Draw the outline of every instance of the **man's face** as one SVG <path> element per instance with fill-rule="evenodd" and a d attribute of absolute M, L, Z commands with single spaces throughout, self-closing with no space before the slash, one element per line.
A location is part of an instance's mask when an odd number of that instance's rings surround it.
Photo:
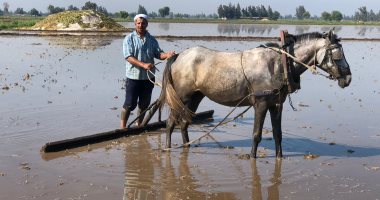
<path fill-rule="evenodd" d="M 148 26 L 148 24 L 147 20 L 146 20 L 143 18 L 138 18 L 137 20 L 136 18 L 135 24 L 135 28 L 138 34 L 145 34 L 147 26 Z"/>

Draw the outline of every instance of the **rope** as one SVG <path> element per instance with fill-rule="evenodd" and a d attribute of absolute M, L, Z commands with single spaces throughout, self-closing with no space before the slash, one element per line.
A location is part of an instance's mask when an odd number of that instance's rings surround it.
<path fill-rule="evenodd" d="M 279 53 L 281 53 L 285 54 L 289 57 L 291 58 L 296 62 L 302 65 L 307 68 L 314 74 L 318 74 L 317 69 L 316 71 L 316 67 L 315 65 L 311 66 L 308 65 L 299 60 L 295 57 L 289 53 L 281 49 L 276 48 L 272 47 L 265 47 L 268 48 Z"/>
<path fill-rule="evenodd" d="M 219 126 L 223 124 L 224 124 L 224 122 L 236 109 L 241 103 L 249 97 L 253 95 L 253 93 L 250 93 L 239 102 L 238 103 L 223 119 L 222 121 L 221 121 L 209 131 L 205 134 L 199 137 L 198 138 L 181 145 L 176 147 L 168 148 L 163 149 L 163 151 L 168 151 L 172 149 L 176 149 L 187 146 L 195 142 L 200 140 L 205 137 L 211 134 L 212 130 L 213 131 Z M 250 105 L 248 109 L 247 109 L 242 113 L 237 116 L 239 116 L 246 112 L 251 106 Z M 237 118 L 236 116 L 235 118 Z"/>
<path fill-rule="evenodd" d="M 157 80 L 157 76 L 150 70 L 146 70 L 147 76 L 149 81 L 153 84 L 157 86 L 162 87 L 162 84 L 161 83 L 157 83 L 150 78 L 149 73 L 152 74 Z M 155 66 L 160 64 L 163 62 L 159 62 L 155 64 L 154 67 L 158 72 L 159 72 L 158 68 Z"/>
<path fill-rule="evenodd" d="M 135 122 L 143 115 L 155 105 L 158 103 L 158 100 L 157 100 L 151 104 L 148 108 L 143 111 L 133 120 L 129 123 L 127 127 L 130 128 L 131 125 Z"/>

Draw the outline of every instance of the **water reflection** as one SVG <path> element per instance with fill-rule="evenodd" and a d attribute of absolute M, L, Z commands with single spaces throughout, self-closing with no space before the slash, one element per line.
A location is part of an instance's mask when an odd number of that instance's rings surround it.
<path fill-rule="evenodd" d="M 56 37 L 42 37 L 45 39 L 49 42 L 50 45 L 62 46 L 66 48 L 75 49 L 80 49 L 93 50 L 102 47 L 110 45 L 115 38 L 109 37 L 105 37 L 75 36 L 58 36 L 60 37 L 54 36 Z"/>
<path fill-rule="evenodd" d="M 273 166 L 273 163 L 258 166 L 257 160 L 250 160 L 251 167 L 247 168 L 250 175 L 245 178 L 251 179 L 248 183 L 252 187 L 251 195 L 238 192 L 245 189 L 237 187 L 237 191 L 228 191 L 228 187 L 220 187 L 225 189 L 219 189 L 223 191 L 209 190 L 213 182 L 217 184 L 236 184 L 233 180 L 215 175 L 211 167 L 204 166 L 200 168 L 190 164 L 193 160 L 194 152 L 189 152 L 189 149 L 183 149 L 182 152 L 163 152 L 154 150 L 147 137 L 140 137 L 128 142 L 125 148 L 125 179 L 123 200 L 146 199 L 210 199 L 227 200 L 239 199 L 242 195 L 246 198 L 257 200 L 267 199 L 274 200 L 278 200 L 280 195 L 279 192 L 279 187 L 282 183 L 281 175 L 282 159 L 275 160 L 274 169 L 270 178 L 265 177 L 262 179 L 262 173 L 267 171 L 267 165 Z M 224 165 L 223 169 L 232 174 L 230 167 Z M 160 143 L 161 137 L 157 136 L 156 141 Z M 242 162 L 243 165 L 249 165 L 249 162 Z M 198 175 L 200 169 L 203 175 Z M 238 174 L 245 174 L 243 170 Z M 210 166 L 214 163 L 211 159 Z M 267 193 L 262 190 L 266 188 Z M 244 176 L 237 179 L 244 178 Z"/>
<path fill-rule="evenodd" d="M 239 36 L 240 34 L 247 35 L 253 35 L 262 36 L 271 35 L 272 31 L 276 31 L 276 33 L 279 26 L 277 25 L 270 25 L 272 26 L 264 25 L 252 25 L 246 24 L 248 25 L 230 24 L 218 24 L 218 28 L 217 26 L 218 33 L 224 35 L 224 34 L 233 35 Z"/>
<path fill-rule="evenodd" d="M 295 29 L 295 34 L 303 34 L 309 32 L 310 28 L 310 26 L 296 26 Z"/>
<path fill-rule="evenodd" d="M 124 193 L 123 200 L 142 199 L 153 199 L 157 195 L 153 193 L 154 165 L 158 165 L 158 161 L 153 157 L 153 152 L 148 149 L 152 149 L 146 137 L 141 137 L 140 139 L 136 139 L 129 141 L 131 143 L 126 146 L 125 151 L 125 174 Z"/>
<path fill-rule="evenodd" d="M 169 31 L 170 27 L 170 23 L 159 23 L 158 25 L 159 29 L 166 31 Z"/>
<path fill-rule="evenodd" d="M 267 189 L 267 194 L 268 192 L 267 199 L 270 200 L 276 200 L 280 199 L 279 196 L 279 187 L 282 183 L 281 179 L 281 175 L 282 159 L 276 159 L 275 164 L 275 168 L 272 174 L 272 178 L 270 180 L 270 184 Z M 261 177 L 257 167 L 257 160 L 252 158 L 251 162 L 252 174 L 252 199 L 255 200 L 262 200 L 263 198 L 261 181 Z"/>
<path fill-rule="evenodd" d="M 370 35 L 370 33 L 374 33 L 375 31 L 375 33 L 380 31 L 380 28 L 379 27 L 363 26 L 359 26 L 361 27 L 356 27 L 357 33 L 358 35 L 363 36 Z"/>
<path fill-rule="evenodd" d="M 296 25 L 274 24 L 232 24 L 200 23 L 157 23 L 151 22 L 148 28 L 151 33 L 156 36 L 170 35 L 183 36 L 238 36 L 242 37 L 246 36 L 275 37 L 279 37 L 279 30 L 288 30 L 289 33 L 294 34 L 300 34 L 310 32 L 326 32 L 335 27 L 335 32 L 339 34 L 340 37 L 345 38 L 369 38 L 380 38 L 380 27 L 360 25 L 355 26 L 337 25 Z M 120 23 L 127 27 L 133 28 L 135 24 L 128 22 Z"/>
<path fill-rule="evenodd" d="M 132 142 L 132 145 L 128 145 L 125 149 L 126 153 L 125 154 L 125 180 L 123 200 L 148 199 L 225 199 L 231 200 L 236 199 L 233 193 L 227 192 L 214 192 L 212 193 L 199 189 L 207 186 L 199 185 L 199 181 L 192 175 L 191 170 L 188 164 L 189 152 L 186 148 L 180 154 L 178 159 L 172 160 L 174 156 L 169 152 L 164 152 L 154 151 L 146 138 L 141 138 Z M 160 136 L 158 136 L 158 140 L 160 140 Z"/>

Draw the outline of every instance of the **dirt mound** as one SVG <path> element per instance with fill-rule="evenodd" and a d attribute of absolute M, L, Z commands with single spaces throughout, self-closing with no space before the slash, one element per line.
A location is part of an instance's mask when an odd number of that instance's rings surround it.
<path fill-rule="evenodd" d="M 69 30 L 76 31 L 122 31 L 127 29 L 121 25 L 117 23 L 112 19 L 108 17 L 101 13 L 91 10 L 82 10 L 80 11 L 67 11 L 55 14 L 50 15 L 43 20 L 35 24 L 31 29 L 34 30 L 54 30 L 71 31 Z"/>

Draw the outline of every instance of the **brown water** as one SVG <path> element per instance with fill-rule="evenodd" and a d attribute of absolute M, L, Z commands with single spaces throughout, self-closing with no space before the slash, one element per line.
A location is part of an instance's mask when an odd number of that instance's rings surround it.
<path fill-rule="evenodd" d="M 271 138 L 269 120 L 264 124 L 267 131 L 260 146 L 260 158 L 256 160 L 244 159 L 240 156 L 250 153 L 253 115 L 252 110 L 236 121 L 220 127 L 208 137 L 189 149 L 176 149 L 168 153 L 159 151 L 164 144 L 165 136 L 159 132 L 120 139 L 58 153 L 40 154 L 39 149 L 47 142 L 82 136 L 115 129 L 119 123 L 119 108 L 124 98 L 123 81 L 125 70 L 121 50 L 122 39 L 58 37 L 0 37 L 0 87 L 0 128 L 0 199 L 357 199 L 361 198 L 376 199 L 380 198 L 380 127 L 379 123 L 380 105 L 379 100 L 380 90 L 378 61 L 380 56 L 380 43 L 370 42 L 344 42 L 343 46 L 353 74 L 353 80 L 350 86 L 342 91 L 335 82 L 306 72 L 302 75 L 301 90 L 292 96 L 293 105 L 299 110 L 294 112 L 286 101 L 283 116 L 284 139 L 283 144 L 285 159 L 279 160 L 274 159 L 274 142 Z M 264 42 L 172 41 L 160 40 L 161 48 L 179 52 L 191 46 L 200 45 L 223 51 L 237 51 L 255 47 Z M 225 116 L 232 109 L 203 100 L 198 111 L 215 109 L 214 121 L 207 124 L 190 126 L 190 139 L 195 138 L 202 135 Z M 180 144 L 182 140 L 177 129 L 173 135 L 173 143 Z M 320 156 L 314 159 L 304 159 L 308 154 Z M 157 97 L 160 90 L 155 87 L 153 99 Z M 240 109 L 232 115 L 239 113 L 244 109 Z"/>

